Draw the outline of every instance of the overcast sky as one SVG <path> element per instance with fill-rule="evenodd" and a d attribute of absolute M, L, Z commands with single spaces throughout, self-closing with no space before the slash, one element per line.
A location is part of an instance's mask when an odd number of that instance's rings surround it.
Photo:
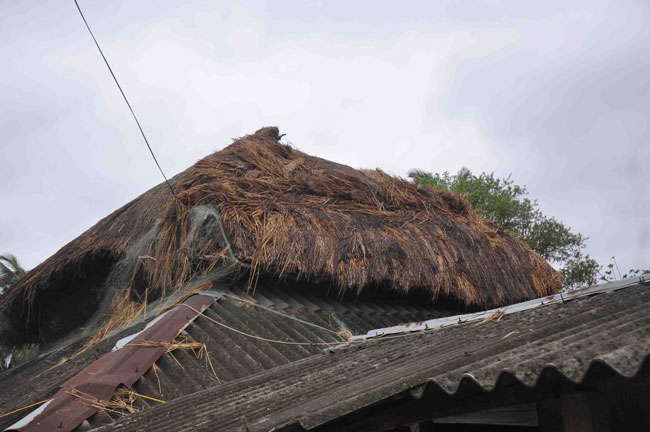
<path fill-rule="evenodd" d="M 620 266 L 650 268 L 650 5 L 648 1 L 420 1 L 271 1 L 267 2 L 79 0 L 142 124 L 165 172 L 171 177 L 200 158 L 265 125 L 278 125 L 288 142 L 305 152 L 357 167 L 381 169 L 403 177 L 411 168 L 453 173 L 464 166 L 477 173 L 485 171 L 525 184 L 544 212 L 590 238 L 587 252 L 605 265 L 614 254 Z M 14 252 L 26 267 L 35 266 L 100 219 L 162 180 L 74 5 L 72 1 L 0 1 L 0 252 Z"/>

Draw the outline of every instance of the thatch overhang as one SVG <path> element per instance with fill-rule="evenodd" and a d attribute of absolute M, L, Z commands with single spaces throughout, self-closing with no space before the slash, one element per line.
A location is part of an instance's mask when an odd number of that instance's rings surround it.
<path fill-rule="evenodd" d="M 47 341 L 62 336 L 70 323 L 62 324 L 61 310 L 75 310 L 78 325 L 92 319 L 98 322 L 117 309 L 135 311 L 140 305 L 185 287 L 198 276 L 230 263 L 227 246 L 220 232 L 219 219 L 236 259 L 234 275 L 249 278 L 253 286 L 257 277 L 288 278 L 302 283 L 328 285 L 341 293 L 380 289 L 400 295 L 415 291 L 426 294 L 431 302 L 441 297 L 454 299 L 465 305 L 486 308 L 508 304 L 555 293 L 561 287 L 561 276 L 542 258 L 505 230 L 478 215 L 464 198 L 444 191 L 420 188 L 413 183 L 377 170 L 359 170 L 305 154 L 281 142 L 278 128 L 269 127 L 235 141 L 232 145 L 203 159 L 169 180 L 179 200 L 175 199 L 163 182 L 103 219 L 38 266 L 0 298 L 0 340 L 15 343 L 37 338 Z"/>

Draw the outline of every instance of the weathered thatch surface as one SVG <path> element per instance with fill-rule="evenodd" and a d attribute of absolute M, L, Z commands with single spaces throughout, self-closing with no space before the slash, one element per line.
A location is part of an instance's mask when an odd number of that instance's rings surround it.
<path fill-rule="evenodd" d="M 0 310 L 7 324 L 0 328 L 6 337 L 31 310 L 18 305 L 41 303 L 31 318 L 42 321 L 58 298 L 80 298 L 100 304 L 108 286 L 120 291 L 121 301 L 143 302 L 181 286 L 225 260 L 225 246 L 216 221 L 217 209 L 237 260 L 248 265 L 240 274 L 288 276 L 299 280 L 332 284 L 341 290 L 360 291 L 376 285 L 399 292 L 425 288 L 433 299 L 441 295 L 458 299 L 464 304 L 491 307 L 555 293 L 561 286 L 561 277 L 537 254 L 495 224 L 478 216 L 464 199 L 448 192 L 422 189 L 408 181 L 388 175 L 379 170 L 359 170 L 310 156 L 280 143 L 277 128 L 264 128 L 201 160 L 170 180 L 182 205 L 173 199 L 165 183 L 157 186 L 105 218 L 33 270 L 0 299 Z M 76 289 L 63 296 L 64 289 Z"/>

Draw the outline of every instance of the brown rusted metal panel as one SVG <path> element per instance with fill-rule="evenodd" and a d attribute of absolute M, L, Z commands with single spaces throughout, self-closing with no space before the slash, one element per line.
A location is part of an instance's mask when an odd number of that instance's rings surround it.
<path fill-rule="evenodd" d="M 57 392 L 41 413 L 37 415 L 27 424 L 10 430 L 25 432 L 37 432 L 52 431 L 63 432 L 72 431 L 84 421 L 98 412 L 97 408 L 85 404 L 70 392 L 78 392 L 100 401 L 109 401 L 120 385 L 131 386 L 165 353 L 165 347 L 153 347 L 137 346 L 140 341 L 171 343 L 198 315 L 197 311 L 202 312 L 214 303 L 215 297 L 208 295 L 193 295 L 183 302 L 187 307 L 179 305 L 170 310 L 162 318 L 140 333 L 126 345 L 103 356 L 61 386 L 61 390 Z"/>

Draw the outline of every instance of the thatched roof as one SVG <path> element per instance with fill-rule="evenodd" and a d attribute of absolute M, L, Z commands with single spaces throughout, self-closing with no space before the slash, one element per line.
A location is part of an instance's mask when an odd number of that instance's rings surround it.
<path fill-rule="evenodd" d="M 561 277 L 547 262 L 514 237 L 474 212 L 465 199 L 448 192 L 419 188 L 411 182 L 391 176 L 379 170 L 359 170 L 305 154 L 279 142 L 278 128 L 264 128 L 201 160 L 170 180 L 181 204 L 174 199 L 165 184 L 158 185 L 105 218 L 27 274 L 0 299 L 0 312 L 15 326 L 30 312 L 35 320 L 43 320 L 59 300 L 85 298 L 83 305 L 105 303 L 107 285 L 140 303 L 186 285 L 194 277 L 227 262 L 227 249 L 217 225 L 217 210 L 240 267 L 240 274 L 247 274 L 253 282 L 258 274 L 332 285 L 342 291 L 359 291 L 381 287 L 401 294 L 413 289 L 429 292 L 431 300 L 441 296 L 455 298 L 464 304 L 491 307 L 555 293 L 561 286 Z M 24 300 L 40 308 L 20 307 Z M 4 324 L 4 339 L 12 325 Z"/>

